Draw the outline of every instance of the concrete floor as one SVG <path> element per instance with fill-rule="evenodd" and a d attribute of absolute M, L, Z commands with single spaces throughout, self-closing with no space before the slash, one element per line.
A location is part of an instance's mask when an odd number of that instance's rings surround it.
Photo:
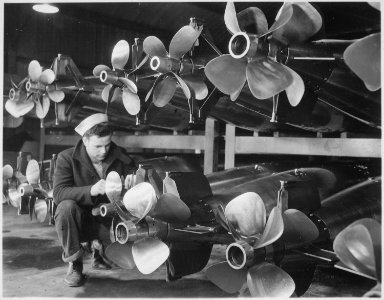
<path fill-rule="evenodd" d="M 149 275 L 143 275 L 136 269 L 129 271 L 115 268 L 110 271 L 95 271 L 90 268 L 90 256 L 86 257 L 84 267 L 87 280 L 84 286 L 76 288 L 71 288 L 64 285 L 63 279 L 67 269 L 67 265 L 61 261 L 61 248 L 58 243 L 54 227 L 36 223 L 36 221 L 30 222 L 29 216 L 18 216 L 16 209 L 8 205 L 3 205 L 3 290 L 3 297 L 119 297 L 147 297 L 151 298 L 166 297 L 191 297 L 195 298 L 206 297 L 222 298 L 227 297 L 238 297 L 237 294 L 231 295 L 222 291 L 208 280 L 203 271 L 183 278 L 177 281 L 169 283 L 165 282 L 165 265 Z M 338 271 L 318 268 L 316 271 L 314 281 L 304 296 L 309 297 L 322 297 L 326 296 L 337 297 L 347 296 L 345 297 L 361 296 L 371 286 L 376 285 L 372 281 Z M 223 260 L 225 256 L 225 246 L 215 245 L 208 265 Z"/>

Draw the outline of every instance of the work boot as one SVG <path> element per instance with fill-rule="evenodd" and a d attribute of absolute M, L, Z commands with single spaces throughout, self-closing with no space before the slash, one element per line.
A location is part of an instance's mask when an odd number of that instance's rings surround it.
<path fill-rule="evenodd" d="M 70 261 L 69 266 L 67 274 L 64 280 L 67 285 L 71 287 L 76 287 L 80 286 L 84 283 L 85 277 L 82 272 L 83 270 L 83 265 L 82 261 L 78 260 L 77 261 L 71 262 Z"/>
<path fill-rule="evenodd" d="M 111 266 L 105 261 L 101 255 L 100 256 L 99 250 L 95 249 L 93 249 L 92 262 L 92 268 L 98 270 L 110 270 L 111 268 Z"/>

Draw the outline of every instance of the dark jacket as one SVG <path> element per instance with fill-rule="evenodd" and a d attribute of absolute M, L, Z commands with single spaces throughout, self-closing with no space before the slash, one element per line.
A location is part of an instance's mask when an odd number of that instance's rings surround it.
<path fill-rule="evenodd" d="M 91 197 L 90 192 L 91 187 L 101 179 L 92 164 L 81 139 L 75 147 L 65 150 L 58 154 L 53 181 L 53 192 L 54 202 L 57 204 L 64 200 L 73 200 L 82 206 L 93 206 L 99 203 L 105 203 L 109 202 L 106 195 Z M 134 162 L 129 156 L 124 149 L 119 147 L 112 142 L 107 156 L 103 163 L 104 179 L 110 171 L 115 171 L 120 175 L 125 176 L 133 173 L 136 168 Z"/>

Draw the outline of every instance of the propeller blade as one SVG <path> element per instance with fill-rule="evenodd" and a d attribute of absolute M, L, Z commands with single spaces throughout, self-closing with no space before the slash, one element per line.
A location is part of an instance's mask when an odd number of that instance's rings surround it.
<path fill-rule="evenodd" d="M 10 77 L 10 81 L 13 88 L 15 89 L 19 88 L 18 87 L 14 82 L 12 78 L 13 77 Z"/>
<path fill-rule="evenodd" d="M 310 4 L 307 2 L 296 2 L 291 4 L 293 11 L 292 17 L 284 25 L 277 29 L 273 31 L 273 38 L 285 44 L 291 44 L 303 42 L 307 40 L 318 32 L 322 26 L 322 18 L 318 11 Z"/>
<path fill-rule="evenodd" d="M 115 203 L 120 200 L 120 197 L 122 189 L 122 182 L 120 177 L 118 173 L 114 171 L 110 171 L 112 172 L 109 172 L 106 178 L 105 187 L 105 192 L 108 198 L 111 203 Z"/>
<path fill-rule="evenodd" d="M 380 2 L 367 2 L 371 7 L 375 8 L 375 9 L 380 11 L 381 10 L 380 6 Z"/>
<path fill-rule="evenodd" d="M 43 95 L 40 101 L 38 100 L 34 103 L 36 103 L 36 114 L 39 119 L 44 119 L 47 114 L 49 110 L 50 105 L 50 101 L 47 95 Z"/>
<path fill-rule="evenodd" d="M 381 43 L 380 41 L 381 37 L 381 33 L 376 33 L 367 36 L 363 38 L 356 41 L 346 48 L 343 55 L 344 60 L 347 65 L 365 84 L 368 90 L 375 91 L 381 88 L 381 55 L 380 57 L 381 49 Z"/>
<path fill-rule="evenodd" d="M 188 100 L 191 98 L 191 94 L 189 88 L 182 78 L 175 73 L 173 71 L 172 73 L 177 80 L 179 85 L 181 88 L 184 94 Z"/>
<path fill-rule="evenodd" d="M 163 80 L 159 81 L 154 90 L 153 99 L 153 104 L 157 107 L 163 107 L 170 102 L 170 101 L 174 95 L 177 87 L 177 82 L 175 78 L 171 76 L 166 76 Z"/>
<path fill-rule="evenodd" d="M 279 10 L 275 18 L 275 21 L 268 31 L 264 34 L 259 37 L 259 38 L 271 33 L 285 25 L 288 21 L 292 18 L 293 12 L 292 4 L 290 3 L 285 2 Z"/>
<path fill-rule="evenodd" d="M 40 170 L 38 162 L 35 160 L 33 159 L 29 161 L 29 162 L 26 169 L 26 176 L 27 180 L 30 185 L 37 184 L 39 183 L 40 175 Z"/>
<path fill-rule="evenodd" d="M 163 57 L 167 57 L 168 53 L 164 45 L 161 40 L 154 36 L 150 36 L 146 38 L 145 38 L 143 42 L 143 49 L 145 53 L 152 57 L 156 56 Z"/>
<path fill-rule="evenodd" d="M 8 195 L 11 205 L 16 208 L 19 208 L 21 204 L 21 194 L 19 190 L 15 189 L 9 189 L 8 191 Z"/>
<path fill-rule="evenodd" d="M 14 173 L 12 166 L 8 164 L 4 166 L 3 167 L 3 180 L 7 180 L 13 177 L 13 171 Z"/>
<path fill-rule="evenodd" d="M 200 100 L 202 100 L 206 98 L 208 94 L 208 90 L 207 86 L 202 79 L 201 79 L 195 75 L 191 74 L 189 75 L 183 75 L 181 76 L 182 78 L 188 86 L 194 93 L 195 97 L 195 99 Z"/>
<path fill-rule="evenodd" d="M 136 180 L 135 181 L 135 185 L 139 184 L 140 183 L 145 182 L 146 172 L 146 170 L 139 165 L 139 167 L 136 172 L 135 176 Z"/>
<path fill-rule="evenodd" d="M 168 246 L 163 242 L 155 238 L 148 237 L 137 241 L 133 243 L 132 252 L 133 258 L 136 265 L 139 271 L 144 274 L 149 274 L 153 272 L 164 263 L 167 259 L 170 253 Z"/>
<path fill-rule="evenodd" d="M 165 177 L 163 181 L 163 193 L 170 193 L 180 198 L 180 197 L 175 181 L 171 178 L 169 176 L 168 172 L 167 172 Z"/>
<path fill-rule="evenodd" d="M 18 102 L 10 100 L 7 100 L 5 106 L 5 108 L 9 114 L 11 114 L 13 117 L 18 118 L 26 114 L 34 108 L 34 102 L 32 101 L 20 101 Z"/>
<path fill-rule="evenodd" d="M 242 91 L 243 87 L 243 86 L 241 87 L 236 91 L 231 94 L 230 95 L 230 100 L 232 101 L 236 101 Z"/>
<path fill-rule="evenodd" d="M 26 177 L 27 176 L 24 176 L 21 172 L 17 171 L 16 170 L 15 175 L 16 179 L 21 183 L 19 184 L 27 183 L 28 181 Z"/>
<path fill-rule="evenodd" d="M 229 202 L 225 208 L 225 215 L 232 226 L 239 230 L 240 234 L 244 236 L 252 236 L 259 233 L 262 233 L 266 223 L 266 212 L 265 207 L 263 201 L 260 196 L 256 193 L 252 192 L 246 192 L 235 198 Z"/>
<path fill-rule="evenodd" d="M 140 100 L 138 95 L 127 88 L 123 88 L 122 98 L 123 104 L 125 108 L 129 114 L 134 115 L 138 114 L 140 110 Z"/>
<path fill-rule="evenodd" d="M 244 269 L 236 270 L 229 266 L 229 264 L 225 261 L 214 264 L 207 268 L 205 273 L 209 280 L 226 292 L 232 294 L 238 292 L 242 287 L 246 281 L 247 277 L 247 271 Z"/>
<path fill-rule="evenodd" d="M 345 265 L 352 269 L 376 278 L 381 277 L 381 228 L 379 223 L 372 219 L 361 219 L 351 224 L 339 233 L 334 240 L 333 247 L 336 254 Z"/>
<path fill-rule="evenodd" d="M 239 24 L 241 31 L 246 32 L 247 32 L 258 35 L 264 35 L 268 30 L 268 23 L 266 18 L 264 14 L 259 8 L 255 7 L 250 7 L 243 10 L 237 14 L 237 16 Z"/>
<path fill-rule="evenodd" d="M 47 85 L 52 84 L 52 83 L 55 79 L 55 74 L 51 69 L 47 69 L 43 71 L 39 77 L 38 81 L 45 85 Z"/>
<path fill-rule="evenodd" d="M 59 103 L 64 100 L 65 96 L 65 93 L 61 90 L 55 90 L 57 89 L 53 86 L 48 86 L 47 91 L 49 97 L 53 102 L 58 103 Z"/>
<path fill-rule="evenodd" d="M 234 4 L 233 2 L 227 2 L 224 17 L 225 24 L 227 28 L 231 33 L 232 35 L 237 33 L 240 32 L 241 32 L 238 21 Z"/>
<path fill-rule="evenodd" d="M 216 219 L 219 224 L 225 229 L 229 232 L 230 232 L 230 229 L 227 223 L 227 218 L 226 218 L 223 206 L 220 204 L 219 206 L 218 204 L 217 210 Z"/>
<path fill-rule="evenodd" d="M 39 223 L 44 223 L 45 219 L 46 220 L 48 213 L 48 206 L 46 200 L 41 199 L 37 199 L 34 206 L 34 213 L 36 218 Z"/>
<path fill-rule="evenodd" d="M 123 40 L 120 40 L 114 47 L 111 58 L 111 63 L 114 69 L 118 69 L 122 70 L 126 64 L 129 58 L 130 52 L 130 47 L 127 41 Z"/>
<path fill-rule="evenodd" d="M 283 233 L 284 229 L 284 225 L 281 210 L 279 207 L 274 207 L 271 212 L 269 216 L 263 233 L 261 237 L 257 240 L 253 246 L 254 250 L 271 244 L 280 238 Z"/>
<path fill-rule="evenodd" d="M 169 48 L 169 54 L 171 58 L 179 59 L 185 55 L 193 46 L 196 40 L 199 36 L 201 32 L 201 30 L 197 30 L 195 29 L 191 26 L 187 25 L 178 30 L 171 40 Z"/>
<path fill-rule="evenodd" d="M 254 60 L 248 64 L 246 70 L 246 74 L 248 85 L 253 95 L 254 96 L 259 99 L 267 99 L 279 93 L 284 90 L 290 85 L 292 84 L 293 80 L 292 76 L 285 66 L 269 58 L 263 58 Z"/>
<path fill-rule="evenodd" d="M 108 103 L 108 99 L 110 91 L 113 86 L 111 85 L 106 85 L 102 91 L 101 96 L 103 101 L 107 103 Z M 119 89 L 115 89 L 112 97 L 111 102 L 115 101 L 118 97 L 119 93 Z"/>
<path fill-rule="evenodd" d="M 30 62 L 28 68 L 28 73 L 31 80 L 35 82 L 38 81 L 39 78 L 42 72 L 42 68 L 39 63 L 38 61 L 34 60 Z"/>
<path fill-rule="evenodd" d="M 178 197 L 173 194 L 169 193 L 163 193 L 159 198 L 152 214 L 150 215 L 153 217 L 169 223 L 183 222 L 189 219 L 191 215 L 191 212 L 188 206 Z"/>
<path fill-rule="evenodd" d="M 374 297 L 381 298 L 381 283 L 377 283 L 374 287 L 362 296 L 362 297 L 366 298 L 364 297 Z"/>
<path fill-rule="evenodd" d="M 133 93 L 137 94 L 137 87 L 135 83 L 127 78 L 124 77 L 120 77 L 119 80 L 120 81 L 124 83 L 125 87 Z"/>
<path fill-rule="evenodd" d="M 277 297 L 286 298 L 290 297 L 293 293 L 295 289 L 295 284 L 292 278 L 284 271 L 275 265 L 265 262 L 264 262 L 250 268 L 247 275 L 247 283 L 252 297 Z"/>
<path fill-rule="evenodd" d="M 230 95 L 237 92 L 242 89 L 246 81 L 246 69 L 247 63 L 245 60 L 237 59 L 233 58 L 230 54 L 226 54 L 213 59 L 206 66 L 204 70 L 207 77 L 212 83 L 215 86 L 222 92 L 226 94 Z"/>
<path fill-rule="evenodd" d="M 305 86 L 303 81 L 301 77 L 294 71 L 291 68 L 287 67 L 286 68 L 290 73 L 292 76 L 293 80 L 291 84 L 286 88 L 286 91 L 287 97 L 290 103 L 293 107 L 297 106 L 300 102 L 304 94 L 305 90 Z"/>
<path fill-rule="evenodd" d="M 103 71 L 109 71 L 111 70 L 108 66 L 104 65 L 97 65 L 93 70 L 93 75 L 97 77 L 100 77 L 100 73 Z"/>
<path fill-rule="evenodd" d="M 281 239 L 286 243 L 290 245 L 302 245 L 307 244 L 317 239 L 319 232 L 316 226 L 305 214 L 298 210 L 294 209 L 287 209 L 283 214 L 284 230 Z"/>
<path fill-rule="evenodd" d="M 119 242 L 115 242 L 111 244 L 106 248 L 105 253 L 106 257 L 111 261 L 122 268 L 131 270 L 135 268 L 135 265 L 132 254 L 132 244 L 130 243 L 124 244 L 120 244 Z"/>
<path fill-rule="evenodd" d="M 141 182 L 126 192 L 124 196 L 123 201 L 125 208 L 134 216 L 140 219 L 144 218 L 155 206 L 157 202 L 155 191 L 151 184 L 147 182 Z"/>
<path fill-rule="evenodd" d="M 124 183 L 124 188 L 128 190 L 129 189 L 133 187 L 136 179 L 136 175 L 132 174 L 130 174 L 126 176 Z"/>

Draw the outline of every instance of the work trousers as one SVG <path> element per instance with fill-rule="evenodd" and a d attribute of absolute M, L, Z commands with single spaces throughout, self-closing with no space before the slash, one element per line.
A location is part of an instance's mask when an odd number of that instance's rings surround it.
<path fill-rule="evenodd" d="M 72 262 L 82 257 L 84 250 L 80 244 L 86 242 L 91 242 L 95 240 L 99 240 L 105 245 L 110 244 L 109 231 L 112 220 L 111 218 L 106 218 L 99 216 L 92 216 L 92 207 L 84 206 L 79 206 L 74 200 L 64 200 L 59 203 L 56 209 L 55 216 L 55 225 L 59 240 L 63 248 L 63 252 L 62 257 L 64 262 Z"/>

